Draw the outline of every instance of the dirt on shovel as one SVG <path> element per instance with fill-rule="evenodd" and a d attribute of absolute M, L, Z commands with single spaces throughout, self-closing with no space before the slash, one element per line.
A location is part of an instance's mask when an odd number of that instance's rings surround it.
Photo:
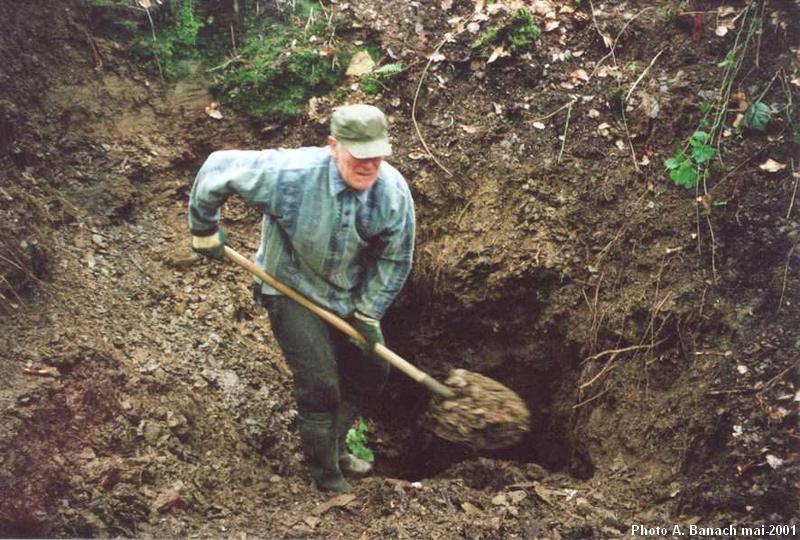
<path fill-rule="evenodd" d="M 477 449 L 496 449 L 510 446 L 518 442 L 530 429 L 531 415 L 524 401 L 513 391 L 499 382 L 480 374 L 461 369 L 456 369 L 451 371 L 444 384 L 454 392 L 456 396 L 435 402 L 428 413 L 427 418 L 433 432 L 441 438 Z"/>

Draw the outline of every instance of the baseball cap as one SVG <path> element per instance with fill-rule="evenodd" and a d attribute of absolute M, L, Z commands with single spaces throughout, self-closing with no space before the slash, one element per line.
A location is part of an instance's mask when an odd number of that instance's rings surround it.
<path fill-rule="evenodd" d="M 389 156 L 392 152 L 387 133 L 388 122 L 383 112 L 371 105 L 361 104 L 356 104 L 337 108 L 331 118 L 331 134 L 340 143 L 355 157 L 361 159 Z"/>

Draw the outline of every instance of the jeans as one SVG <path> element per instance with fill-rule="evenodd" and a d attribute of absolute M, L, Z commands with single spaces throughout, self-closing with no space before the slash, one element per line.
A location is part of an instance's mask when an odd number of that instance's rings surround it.
<path fill-rule="evenodd" d="M 325 412 L 338 413 L 343 401 L 358 407 L 363 406 L 364 402 L 379 395 L 386 383 L 390 368 L 388 362 L 372 355 L 366 355 L 343 334 L 330 326 L 307 309 L 286 296 L 263 295 L 260 299 L 263 306 L 267 309 L 273 332 L 294 375 L 294 392 L 299 414 Z"/>

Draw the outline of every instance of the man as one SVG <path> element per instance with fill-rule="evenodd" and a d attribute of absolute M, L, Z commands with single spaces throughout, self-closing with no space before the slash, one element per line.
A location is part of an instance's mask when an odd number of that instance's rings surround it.
<path fill-rule="evenodd" d="M 385 115 L 374 106 L 359 104 L 340 108 L 333 113 L 327 147 L 253 151 L 221 151 L 211 154 L 198 173 L 190 198 L 189 217 L 193 249 L 210 257 L 223 258 L 225 235 L 219 226 L 220 208 L 229 195 L 238 194 L 248 203 L 263 208 L 261 241 L 255 260 L 265 271 L 320 305 L 346 319 L 367 339 L 362 350 L 300 305 L 265 284 L 257 283 L 257 300 L 267 308 L 272 329 L 294 375 L 294 393 L 298 409 L 301 440 L 315 486 L 324 491 L 345 491 L 350 488 L 341 471 L 365 475 L 372 465 L 347 453 L 344 438 L 364 400 L 380 393 L 389 375 L 389 364 L 371 353 L 376 343 L 384 343 L 380 320 L 403 286 L 411 268 L 415 234 L 415 217 L 412 197 L 403 176 L 383 159 L 391 154 Z"/>

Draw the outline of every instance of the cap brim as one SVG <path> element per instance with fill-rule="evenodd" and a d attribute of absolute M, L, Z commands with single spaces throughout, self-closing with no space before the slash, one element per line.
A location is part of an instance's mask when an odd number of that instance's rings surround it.
<path fill-rule="evenodd" d="M 392 152 L 391 146 L 387 138 L 383 138 L 370 141 L 358 141 L 338 140 L 354 157 L 360 159 L 366 159 L 390 156 Z"/>

